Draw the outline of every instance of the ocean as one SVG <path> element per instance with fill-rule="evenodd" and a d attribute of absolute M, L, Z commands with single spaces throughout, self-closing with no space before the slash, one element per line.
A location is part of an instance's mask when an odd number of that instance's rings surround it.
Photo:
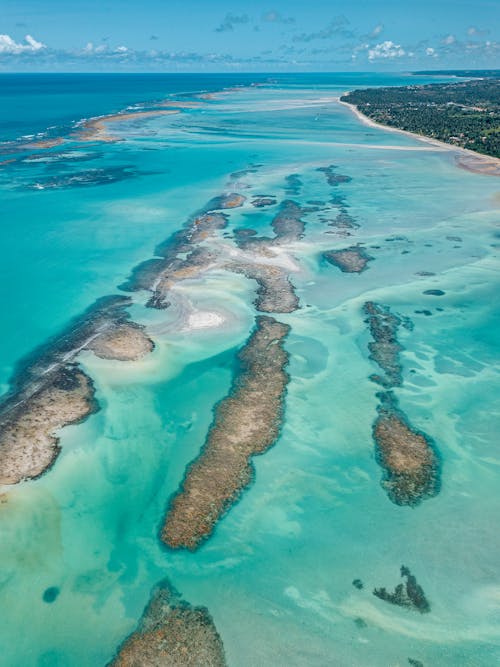
<path fill-rule="evenodd" d="M 490 667 L 500 661 L 499 478 L 499 265 L 499 187 L 496 178 L 457 167 L 455 151 L 402 134 L 366 125 L 336 99 L 346 90 L 371 85 L 404 85 L 417 79 L 405 74 L 211 75 L 0 75 L 0 306 L 1 311 L 0 382 L 6 396 L 44 345 L 50 347 L 81 313 L 106 294 L 132 296 L 131 319 L 145 327 L 156 347 L 148 357 L 128 362 L 99 358 L 84 349 L 77 361 L 94 383 L 99 411 L 59 432 L 61 453 L 43 476 L 0 488 L 0 597 L 4 614 L 0 633 L 1 663 L 7 667 L 105 666 L 138 622 L 156 584 L 166 578 L 190 605 L 206 607 L 221 637 L 229 667 L 286 666 L 393 667 L 405 665 Z M 160 541 L 160 531 L 170 502 L 205 443 L 217 404 L 227 396 L 238 368 L 237 355 L 256 325 L 256 282 L 222 265 L 187 278 L 172 288 L 172 304 L 162 311 L 146 307 L 149 292 L 123 290 L 130 273 L 215 196 L 234 191 L 247 198 L 243 206 L 224 210 L 228 225 L 205 243 L 234 258 L 239 230 L 253 229 L 257 238 L 272 238 L 271 223 L 283 200 L 300 205 L 304 234 L 274 249 L 300 301 L 298 310 L 271 315 L 291 328 L 284 345 L 289 357 L 284 416 L 274 446 L 253 459 L 254 478 L 196 551 L 170 549 Z M 435 492 L 412 504 L 396 504 L 390 498 L 373 432 L 381 392 L 393 391 L 409 425 L 431 441 L 437 459 Z M 401 380 L 396 386 L 381 388 L 365 307 L 367 301 L 384 305 L 402 321 L 397 331 Z M 404 583 L 400 567 L 409 568 L 428 600 L 430 611 L 393 603 L 372 593 Z M 177 104 L 179 113 L 108 121 L 112 142 L 79 134 L 84 119 L 153 109 Z M 324 253 L 361 248 L 370 257 L 362 272 L 343 270 Z M 263 195 L 276 202 L 260 207 L 251 203 Z"/>

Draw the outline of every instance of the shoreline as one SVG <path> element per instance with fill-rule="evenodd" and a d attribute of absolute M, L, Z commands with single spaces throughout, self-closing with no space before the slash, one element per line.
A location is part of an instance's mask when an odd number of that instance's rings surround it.
<path fill-rule="evenodd" d="M 429 137 L 379 123 L 373 120 L 361 112 L 356 105 L 343 101 L 339 97 L 334 100 L 339 104 L 347 108 L 366 126 L 391 132 L 402 134 L 407 136 L 427 143 L 437 148 L 445 149 L 456 153 L 455 162 L 458 167 L 473 173 L 494 176 L 500 176 L 500 158 L 484 155 L 471 150 L 457 146 Z M 351 91 L 347 91 L 343 94 L 347 94 Z"/>

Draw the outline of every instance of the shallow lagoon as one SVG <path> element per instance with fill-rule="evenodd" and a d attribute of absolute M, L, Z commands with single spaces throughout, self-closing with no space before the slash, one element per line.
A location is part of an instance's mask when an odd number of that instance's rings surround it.
<path fill-rule="evenodd" d="M 135 264 L 151 256 L 156 246 L 213 196 L 229 188 L 284 199 L 287 175 L 300 174 L 303 185 L 294 199 L 301 203 L 341 196 L 359 226 L 343 239 L 314 212 L 308 213 L 305 238 L 289 249 L 298 264 L 291 276 L 303 308 L 278 318 L 293 327 L 286 345 L 291 355 L 285 421 L 280 439 L 270 451 L 255 460 L 256 481 L 220 523 L 211 539 L 196 553 L 170 552 L 159 545 L 158 533 L 167 503 L 205 439 L 214 406 L 228 392 L 236 354 L 254 325 L 254 283 L 224 271 L 182 285 L 179 305 L 157 313 L 143 308 L 143 294 L 135 294 L 134 317 L 155 331 L 157 347 L 149 358 L 129 364 L 100 360 L 86 353 L 81 362 L 95 380 L 101 410 L 84 423 L 62 430 L 62 453 L 53 468 L 39 480 L 3 489 L 1 512 L 0 598 L 7 613 L 0 634 L 5 666 L 104 665 L 136 623 L 154 585 L 166 576 L 191 604 L 207 605 L 224 642 L 229 665 L 328 665 L 388 667 L 419 660 L 424 664 L 489 666 L 500 659 L 500 576 L 498 569 L 499 462 L 497 451 L 499 382 L 498 325 L 494 302 L 498 291 L 498 180 L 456 168 L 453 153 L 403 135 L 367 127 L 332 100 L 347 86 L 306 81 L 233 91 L 201 108 L 115 129 L 128 140 L 98 147 L 97 159 L 69 167 L 75 170 L 133 165 L 135 177 L 106 185 L 31 192 L 23 188 L 47 173 L 47 165 L 20 163 L 2 171 L 2 218 L 19 224 L 1 226 L 3 250 L 1 379 L 5 386 L 17 360 L 103 294 L 114 293 Z M 372 299 L 413 320 L 413 331 L 401 331 L 404 386 L 396 393 L 411 422 L 434 438 L 441 458 L 443 483 L 439 495 L 414 508 L 392 505 L 382 487 L 371 434 L 377 401 L 362 305 Z M 431 603 L 429 615 L 393 606 L 371 595 L 374 587 L 395 588 L 402 564 L 411 568 Z M 346 274 L 320 260 L 321 251 L 363 243 L 375 259 L 362 274 Z M 273 210 L 247 207 L 230 212 L 229 230 L 249 226 L 268 236 Z M 188 331 L 185 310 L 224 313 L 224 326 Z M 332 164 L 353 180 L 332 188 L 317 168 Z M 259 164 L 252 173 L 230 180 L 229 174 Z M 423 294 L 429 288 L 445 291 L 443 297 Z M 365 584 L 361 591 L 351 584 L 356 578 Z"/>

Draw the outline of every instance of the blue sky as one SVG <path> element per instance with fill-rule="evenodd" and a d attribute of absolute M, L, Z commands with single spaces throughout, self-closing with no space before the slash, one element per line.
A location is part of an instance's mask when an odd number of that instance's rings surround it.
<path fill-rule="evenodd" d="M 235 3 L 222 0 L 55 0 L 1 0 L 0 29 L 0 71 L 350 71 L 366 71 L 459 68 L 500 68 L 500 0 L 352 0 L 348 1 L 300 0 L 257 0 Z"/>

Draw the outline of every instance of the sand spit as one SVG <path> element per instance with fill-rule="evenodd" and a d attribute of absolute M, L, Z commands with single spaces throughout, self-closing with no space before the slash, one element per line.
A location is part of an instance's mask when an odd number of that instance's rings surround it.
<path fill-rule="evenodd" d="M 137 628 L 121 645 L 114 659 L 109 663 L 107 667 L 225 667 L 226 663 L 223 644 L 208 610 L 203 607 L 193 607 L 181 599 L 178 593 L 166 582 L 161 582 L 159 586 L 154 590 Z"/>
<path fill-rule="evenodd" d="M 323 253 L 323 257 L 331 264 L 339 268 L 342 272 L 353 273 L 360 273 L 368 268 L 368 261 L 374 260 L 360 244 L 346 248 L 327 251 Z"/>
<path fill-rule="evenodd" d="M 212 532 L 219 519 L 231 506 L 251 481 L 253 473 L 251 458 L 266 451 L 277 440 L 283 416 L 285 392 L 289 377 L 286 371 L 288 356 L 282 345 L 291 327 L 266 316 L 259 316 L 256 320 L 256 328 L 239 354 L 240 367 L 229 394 L 216 408 L 214 419 L 201 453 L 188 468 L 181 488 L 171 501 L 161 533 L 161 537 L 165 544 L 172 548 L 184 548 L 195 550 Z"/>
<path fill-rule="evenodd" d="M 15 484 L 26 479 L 34 479 L 50 468 L 60 452 L 56 432 L 62 427 L 80 422 L 97 409 L 94 399 L 94 389 L 90 378 L 75 365 L 67 365 L 53 374 L 50 383 L 43 386 L 21 403 L 0 415 L 0 484 Z"/>
<path fill-rule="evenodd" d="M 37 349 L 26 359 L 19 363 L 11 383 L 11 390 L 0 402 L 0 484 L 14 484 L 26 479 L 36 478 L 51 466 L 59 452 L 57 431 L 67 425 L 78 423 L 97 410 L 92 381 L 75 362 L 81 350 L 89 350 L 103 358 L 128 361 L 140 358 L 153 349 L 153 344 L 141 326 L 129 321 L 129 315 L 125 308 L 131 303 L 129 298 L 117 296 L 109 296 L 98 300 L 93 306 L 71 322 L 67 329 Z"/>
<path fill-rule="evenodd" d="M 75 133 L 74 138 L 80 141 L 100 141 L 105 143 L 120 141 L 120 137 L 110 134 L 108 124 L 134 121 L 149 118 L 180 113 L 178 109 L 158 109 L 156 110 L 149 110 L 115 114 L 104 116 L 86 121 L 79 130 Z"/>
<path fill-rule="evenodd" d="M 408 322 L 390 312 L 389 307 L 368 301 L 364 306 L 364 310 L 373 340 L 369 343 L 370 357 L 384 372 L 384 376 L 374 375 L 370 377 L 373 381 L 383 386 L 387 390 L 376 394 L 379 400 L 378 415 L 373 426 L 373 438 L 375 443 L 377 460 L 384 472 L 382 483 L 391 501 L 398 505 L 416 506 L 422 499 L 437 495 L 439 489 L 439 463 L 434 445 L 428 436 L 412 427 L 407 417 L 399 407 L 393 392 L 388 390 L 402 385 L 402 369 L 399 357 L 402 348 L 397 337 L 398 330 L 401 325 L 409 326 Z"/>

